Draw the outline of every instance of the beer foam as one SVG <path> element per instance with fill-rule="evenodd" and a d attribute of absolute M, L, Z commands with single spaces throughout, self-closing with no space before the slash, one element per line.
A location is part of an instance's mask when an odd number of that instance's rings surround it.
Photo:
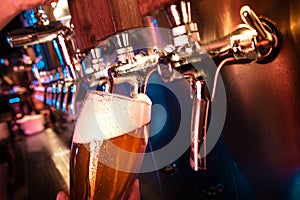
<path fill-rule="evenodd" d="M 73 138 L 73 142 L 78 143 L 85 143 L 110 139 L 130 132 L 149 123 L 151 118 L 151 108 L 152 102 L 146 94 L 138 94 L 135 98 L 131 98 L 119 95 L 101 92 L 102 91 L 89 91 L 86 96 L 81 108 L 75 127 Z"/>

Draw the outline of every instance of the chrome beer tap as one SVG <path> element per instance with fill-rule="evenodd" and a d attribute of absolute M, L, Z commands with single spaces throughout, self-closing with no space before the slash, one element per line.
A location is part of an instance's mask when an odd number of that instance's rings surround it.
<path fill-rule="evenodd" d="M 168 52 L 163 56 L 160 57 L 159 62 L 159 66 L 166 69 L 166 66 L 172 66 L 168 68 L 170 76 L 169 79 L 171 81 L 177 77 L 172 77 L 178 73 L 173 73 L 174 70 L 185 78 L 191 86 L 191 97 L 193 101 L 190 142 L 191 140 L 190 157 L 190 165 L 193 170 L 197 171 L 206 169 L 206 136 L 208 124 L 208 115 L 211 103 L 211 99 L 205 78 L 205 72 L 199 70 L 193 64 L 201 62 L 201 56 L 199 55 L 206 53 L 199 47 L 200 38 L 197 25 L 196 23 L 192 22 L 191 15 L 191 3 L 188 1 L 180 1 L 179 3 L 171 5 L 165 10 L 172 29 L 173 41 L 173 51 Z M 203 152 L 199 153 L 202 145 Z"/>
<path fill-rule="evenodd" d="M 240 24 L 236 27 L 234 31 L 227 35 L 222 38 L 204 43 L 199 42 L 204 49 L 209 53 L 216 63 L 220 63 L 223 60 L 227 58 L 232 58 L 231 60 L 235 62 L 246 63 L 254 61 L 258 63 L 267 63 L 273 61 L 277 56 L 280 50 L 281 44 L 281 36 L 280 32 L 273 22 L 263 17 L 258 17 L 255 13 L 249 6 L 245 5 L 240 10 L 240 17 L 244 23 Z"/>
<path fill-rule="evenodd" d="M 100 77 L 100 81 L 97 87 L 98 90 L 108 92 L 113 92 L 115 84 L 128 83 L 131 85 L 131 96 L 133 97 L 137 94 L 146 92 L 148 78 L 157 68 L 157 66 L 159 55 L 158 53 L 146 54 L 143 52 L 136 54 L 134 52 L 132 45 L 130 44 L 130 40 L 128 32 L 124 32 L 114 36 L 114 41 L 116 48 L 115 52 L 117 56 L 116 63 L 113 64 L 107 67 L 107 76 Z"/>
<path fill-rule="evenodd" d="M 81 65 L 82 55 L 77 48 L 73 30 L 71 26 L 65 26 L 59 21 L 49 21 L 46 14 L 40 6 L 34 10 L 32 15 L 34 16 L 32 20 L 33 25 L 14 30 L 8 33 L 7 40 L 11 47 L 24 47 L 37 44 L 43 44 L 49 42 L 51 42 L 56 52 L 59 61 L 63 68 L 67 68 L 68 75 L 64 78 L 75 80 L 81 77 L 83 77 L 83 73 Z"/>
<path fill-rule="evenodd" d="M 201 61 L 199 54 L 204 50 L 200 48 L 198 42 L 200 39 L 196 23 L 191 22 L 190 2 L 181 1 L 179 5 L 172 5 L 167 11 L 170 21 L 173 25 L 172 32 L 173 44 L 163 48 L 156 48 L 148 49 L 147 52 L 138 54 L 134 53 L 130 40 L 128 32 L 121 33 L 114 36 L 115 50 L 117 57 L 117 62 L 107 67 L 107 75 L 100 78 L 97 90 L 113 93 L 115 85 L 127 82 L 131 85 L 131 96 L 133 97 L 138 93 L 146 93 L 148 81 L 152 73 L 158 72 L 164 81 L 169 82 L 183 78 L 187 79 L 191 86 L 194 100 L 194 104 L 192 116 L 191 129 L 191 139 L 192 143 L 191 154 L 191 165 L 194 170 L 205 169 L 206 165 L 205 156 L 199 154 L 201 145 L 205 143 L 206 132 L 208 120 L 208 112 L 210 105 L 210 96 L 204 78 L 203 72 L 197 70 L 191 63 Z"/>
<path fill-rule="evenodd" d="M 247 6 L 242 7 L 241 14 L 244 24 L 240 24 L 231 34 L 220 39 L 206 43 L 201 42 L 197 25 L 191 19 L 191 5 L 189 1 L 180 1 L 180 2 L 169 6 L 165 11 L 170 22 L 173 42 L 171 45 L 161 49 L 152 49 L 152 53 L 140 54 L 135 54 L 128 38 L 128 32 L 121 33 L 115 36 L 117 63 L 107 67 L 107 75 L 100 78 L 98 90 L 109 92 L 113 92 L 115 85 L 126 82 L 132 86 L 132 96 L 137 93 L 141 92 L 146 93 L 149 76 L 156 70 L 164 81 L 168 82 L 183 78 L 187 80 L 191 88 L 191 97 L 193 101 L 193 107 L 191 125 L 191 145 L 190 164 L 192 169 L 196 171 L 206 169 L 206 145 L 207 131 L 209 123 L 209 113 L 215 97 L 216 83 L 216 78 L 221 68 L 226 62 L 231 61 L 242 63 L 246 63 L 254 61 L 261 63 L 272 61 L 278 54 L 280 47 L 280 33 L 274 24 L 268 20 L 262 18 L 258 18 L 252 10 Z M 196 68 L 195 63 L 202 63 L 202 56 L 207 53 L 218 66 L 216 70 L 212 93 L 208 89 L 208 84 L 206 72 Z"/>
<path fill-rule="evenodd" d="M 170 6 L 166 10 L 167 16 L 172 27 L 174 51 L 167 54 L 159 59 L 161 66 L 172 66 L 163 68 L 178 71 L 187 79 L 195 95 L 192 117 L 191 130 L 191 147 L 190 166 L 196 171 L 200 169 L 206 169 L 206 135 L 209 122 L 209 112 L 211 104 L 215 100 L 215 95 L 217 76 L 220 70 L 228 61 L 242 63 L 248 63 L 254 61 L 260 63 L 264 63 L 271 62 L 278 54 L 280 50 L 280 44 L 281 40 L 280 33 L 276 26 L 270 21 L 264 18 L 259 18 L 249 6 L 243 6 L 240 11 L 240 14 L 244 24 L 240 24 L 232 33 L 220 39 L 206 43 L 201 43 L 197 26 L 197 24 L 191 21 L 191 5 L 189 1 L 181 1 Z M 192 63 L 201 62 L 201 55 L 204 53 L 203 48 L 218 66 L 215 73 L 212 94 L 208 91 L 206 80 L 206 74 L 194 67 Z"/>
<path fill-rule="evenodd" d="M 49 52 L 47 52 L 45 60 L 50 60 L 50 64 L 53 65 L 52 61 L 56 60 L 59 66 L 49 66 L 63 72 L 58 81 L 52 83 L 53 90 L 55 95 L 60 94 L 61 97 L 59 101 L 52 99 L 52 103 L 47 102 L 60 110 L 61 109 L 65 112 L 69 112 L 72 116 L 75 112 L 74 105 L 75 92 L 76 88 L 75 82 L 82 79 L 84 76 L 84 71 L 82 64 L 83 54 L 78 50 L 72 25 L 63 25 L 63 23 L 59 21 L 49 21 L 45 11 L 43 11 L 41 6 L 31 10 L 30 19 L 31 23 L 29 23 L 31 26 L 24 27 L 20 29 L 15 30 L 8 33 L 7 40 L 11 47 L 22 47 L 26 48 L 28 46 L 41 45 L 45 49 L 53 51 L 54 57 L 48 56 Z M 55 86 L 57 84 L 61 86 L 60 88 Z"/>

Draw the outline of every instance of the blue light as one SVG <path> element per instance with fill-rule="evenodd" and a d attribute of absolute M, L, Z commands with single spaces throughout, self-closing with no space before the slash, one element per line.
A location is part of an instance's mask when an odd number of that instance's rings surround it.
<path fill-rule="evenodd" d="M 289 186 L 288 197 L 287 199 L 292 200 L 298 200 L 300 195 L 300 170 L 296 172 L 296 173 L 289 182 Z"/>
<path fill-rule="evenodd" d="M 71 86 L 71 93 L 75 93 L 76 91 L 76 86 L 72 85 L 74 86 Z"/>
<path fill-rule="evenodd" d="M 45 64 L 43 60 L 38 60 L 40 61 L 36 62 L 36 67 L 39 69 L 43 69 L 45 66 Z"/>
<path fill-rule="evenodd" d="M 11 41 L 9 37 L 6 38 L 8 44 L 11 46 L 12 46 Z"/>
<path fill-rule="evenodd" d="M 84 61 L 81 62 L 84 75 L 86 75 L 86 65 Z"/>
<path fill-rule="evenodd" d="M 66 93 L 67 91 L 67 87 L 63 87 L 63 93 Z"/>
<path fill-rule="evenodd" d="M 62 107 L 62 111 L 65 112 L 66 112 L 66 104 L 67 103 L 63 102 Z"/>
<path fill-rule="evenodd" d="M 62 55 L 57 42 L 58 41 L 54 40 L 52 42 L 56 53 L 58 57 L 60 65 L 63 66 L 65 65 Z"/>
<path fill-rule="evenodd" d="M 18 103 L 22 100 L 18 97 L 14 97 L 14 98 L 9 99 L 9 103 L 11 104 Z"/>
<path fill-rule="evenodd" d="M 157 18 L 153 18 L 153 23 L 155 27 L 158 27 L 158 23 L 156 19 Z"/>
<path fill-rule="evenodd" d="M 3 58 L 1 58 L 1 64 L 5 65 L 3 64 L 5 64 L 5 59 Z"/>
<path fill-rule="evenodd" d="M 56 71 L 56 78 L 59 80 L 61 78 L 59 73 L 60 72 Z"/>
<path fill-rule="evenodd" d="M 49 99 L 47 99 L 46 102 L 46 104 L 51 106 L 52 104 L 51 105 L 52 101 Z"/>
<path fill-rule="evenodd" d="M 58 101 L 56 101 L 56 109 L 59 110 L 60 108 L 60 102 Z"/>
<path fill-rule="evenodd" d="M 67 69 L 66 68 L 68 67 L 64 67 L 63 69 L 63 73 L 64 77 L 68 77 L 67 74 L 68 76 L 67 72 Z"/>

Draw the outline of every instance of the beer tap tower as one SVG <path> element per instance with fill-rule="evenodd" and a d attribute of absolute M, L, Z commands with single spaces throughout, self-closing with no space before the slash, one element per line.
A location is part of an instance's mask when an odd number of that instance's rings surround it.
<path fill-rule="evenodd" d="M 127 31 L 115 34 L 114 39 L 114 43 L 116 48 L 115 52 L 117 56 L 117 63 L 111 64 L 104 64 L 100 54 L 99 48 L 91 48 L 93 66 L 103 66 L 94 70 L 90 73 L 83 70 L 81 65 L 82 55 L 77 48 L 75 40 L 74 32 L 71 27 L 62 26 L 58 21 L 51 22 L 45 17 L 45 13 L 40 9 L 35 10 L 37 21 L 35 25 L 11 32 L 8 37 L 8 41 L 12 47 L 17 47 L 42 43 L 51 41 L 59 47 L 57 54 L 61 53 L 60 62 L 66 72 L 65 81 L 78 80 L 86 75 L 95 81 L 100 80 L 96 89 L 107 92 L 113 92 L 115 85 L 126 82 L 130 83 L 131 87 L 131 94 L 133 97 L 138 93 L 145 93 L 147 89 L 148 79 L 154 71 L 158 71 L 165 81 L 172 81 L 178 79 L 177 74 L 181 74 L 189 83 L 195 95 L 191 126 L 191 150 L 190 163 L 192 168 L 197 171 L 200 169 L 206 169 L 206 134 L 209 120 L 208 116 L 212 101 L 214 101 L 215 94 L 216 76 L 214 82 L 214 87 L 211 94 L 208 90 L 205 78 L 205 74 L 194 67 L 192 63 L 201 62 L 201 54 L 208 53 L 218 66 L 216 73 L 217 76 L 222 66 L 229 62 L 246 63 L 253 62 L 264 63 L 271 62 L 278 54 L 280 50 L 280 33 L 274 24 L 269 20 L 262 18 L 258 18 L 254 11 L 248 6 L 243 6 L 240 11 L 241 18 L 244 23 L 240 25 L 228 35 L 217 40 L 204 43 L 201 42 L 197 25 L 196 23 L 192 22 L 191 5 L 190 1 L 180 1 L 166 7 L 165 11 L 171 27 L 172 43 L 172 50 L 160 49 L 153 48 L 145 54 L 135 54 L 130 40 L 130 36 Z M 70 91 L 64 86 L 60 85 L 55 93 L 58 105 L 63 104 L 59 107 L 65 108 L 66 101 L 74 106 L 74 100 L 67 100 L 69 95 L 61 95 L 65 92 Z"/>
<path fill-rule="evenodd" d="M 161 74 L 165 81 L 171 81 L 177 79 L 175 71 L 180 73 L 189 83 L 195 95 L 192 115 L 191 130 L 191 149 L 190 162 L 191 168 L 197 171 L 202 169 L 206 170 L 206 137 L 209 121 L 209 112 L 215 97 L 215 93 L 217 77 L 220 70 L 225 64 L 232 63 L 246 63 L 253 62 L 264 63 L 271 62 L 278 55 L 280 48 L 280 33 L 274 24 L 270 21 L 263 18 L 259 18 L 249 6 L 243 6 L 239 12 L 244 23 L 239 25 L 232 33 L 220 39 L 206 43 L 201 43 L 197 25 L 191 19 L 191 5 L 189 1 L 180 1 L 179 3 L 173 4 L 166 8 L 166 13 L 170 23 L 173 40 L 172 46 L 173 51 L 168 51 L 160 49 L 151 50 L 157 54 L 135 55 L 129 41 L 129 37 L 127 32 L 115 35 L 117 49 L 116 51 L 118 63 L 108 66 L 107 75 L 100 78 L 98 89 L 105 92 L 113 92 L 114 85 L 126 82 L 130 83 L 132 87 L 132 96 L 140 92 L 145 93 L 147 88 L 147 78 L 153 71 L 157 71 Z M 214 81 L 214 85 L 211 95 L 208 89 L 205 78 L 205 74 L 194 67 L 192 63 L 201 62 L 201 55 L 207 52 L 217 65 L 216 74 Z M 201 45 L 206 51 L 206 52 L 200 47 Z"/>

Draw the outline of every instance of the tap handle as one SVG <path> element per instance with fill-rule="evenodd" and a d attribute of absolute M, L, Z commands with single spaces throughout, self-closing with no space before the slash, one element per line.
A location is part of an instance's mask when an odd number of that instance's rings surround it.
<path fill-rule="evenodd" d="M 255 29 L 257 31 L 259 39 L 262 40 L 267 40 L 271 42 L 274 40 L 270 32 L 267 31 L 257 15 L 255 13 L 249 6 L 243 6 L 240 10 L 240 15 L 243 22 L 249 25 Z"/>
<path fill-rule="evenodd" d="M 133 46 L 132 48 L 128 32 L 122 32 L 124 33 L 116 34 L 114 37 L 114 42 L 116 49 L 117 58 L 118 62 L 125 63 L 130 59 L 134 57 Z"/>
<path fill-rule="evenodd" d="M 172 28 L 172 33 L 174 37 L 174 45 L 177 46 L 182 46 L 180 45 L 185 44 L 189 43 L 189 41 L 187 36 L 191 37 L 194 41 L 200 41 L 200 35 L 199 35 L 197 23 L 192 22 L 191 11 L 191 5 L 190 1 L 183 0 L 179 2 L 180 3 L 170 5 L 165 11 L 170 25 Z"/>
<path fill-rule="evenodd" d="M 268 63 L 274 60 L 278 55 L 280 51 L 281 47 L 281 34 L 278 28 L 273 22 L 269 20 L 262 17 L 258 17 L 252 9 L 248 6 L 244 6 L 240 9 L 240 13 L 242 21 L 250 26 L 254 29 L 255 29 L 257 33 L 256 40 L 256 47 L 260 55 L 260 56 L 257 61 L 259 63 Z"/>
<path fill-rule="evenodd" d="M 166 11 L 169 22 L 172 27 L 174 27 L 182 25 L 191 23 L 191 5 L 189 1 L 180 1 L 180 4 L 174 4 L 167 8 Z"/>

